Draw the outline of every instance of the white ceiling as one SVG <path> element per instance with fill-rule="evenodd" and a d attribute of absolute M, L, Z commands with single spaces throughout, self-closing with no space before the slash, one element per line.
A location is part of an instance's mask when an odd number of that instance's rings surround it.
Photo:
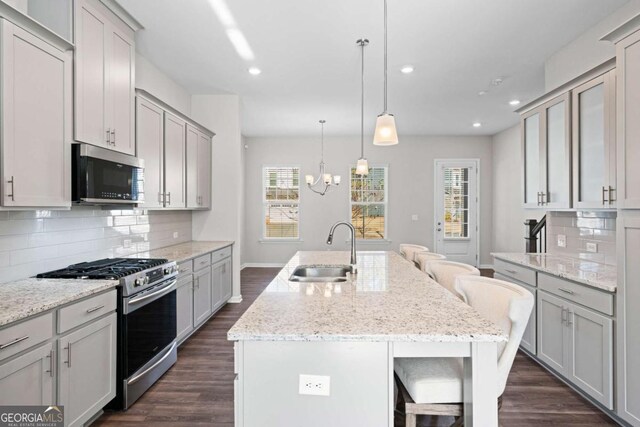
<path fill-rule="evenodd" d="M 242 131 L 245 136 L 273 136 L 318 134 L 318 119 L 327 119 L 326 134 L 355 135 L 360 131 L 360 51 L 354 42 L 363 35 L 372 41 L 366 49 L 366 130 L 372 134 L 375 116 L 382 111 L 383 33 L 383 0 L 226 0 L 227 6 L 255 54 L 255 61 L 247 62 L 239 57 L 228 38 L 209 0 L 119 0 L 146 28 L 137 35 L 137 50 L 191 93 L 235 93 L 241 96 L 243 106 Z M 524 102 L 542 94 L 545 59 L 626 2 L 619 0 L 389 0 L 389 112 L 395 114 L 399 135 L 444 135 L 493 134 L 516 123 L 518 119 L 508 101 L 516 97 Z M 415 72 L 406 76 L 398 71 L 403 64 L 414 64 Z M 256 77 L 250 75 L 246 68 L 256 65 L 263 73 Z M 504 84 L 492 88 L 491 80 L 503 76 Z M 481 129 L 470 126 L 475 121 L 483 122 Z M 477 96 L 482 89 L 490 89 L 487 95 Z"/>

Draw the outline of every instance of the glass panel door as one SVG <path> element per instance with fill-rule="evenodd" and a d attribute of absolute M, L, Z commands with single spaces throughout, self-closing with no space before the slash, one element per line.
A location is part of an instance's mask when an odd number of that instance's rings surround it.
<path fill-rule="evenodd" d="M 567 101 L 563 100 L 547 108 L 546 112 L 547 116 L 546 130 L 547 136 L 546 158 L 547 162 L 547 188 L 541 190 L 545 193 L 543 199 L 545 205 L 556 207 L 569 208 L 570 202 L 570 178 L 569 173 L 570 167 L 569 148 L 569 144 L 567 132 Z"/>
<path fill-rule="evenodd" d="M 604 82 L 582 92 L 578 96 L 578 113 L 579 127 L 578 132 L 579 182 L 578 201 L 600 203 L 602 199 L 602 190 L 605 180 L 605 161 L 608 157 L 605 152 Z"/>
<path fill-rule="evenodd" d="M 444 171 L 444 191 L 443 195 L 444 213 L 444 230 L 445 238 L 468 238 L 469 214 L 469 168 L 451 167 L 446 167 Z"/>
<path fill-rule="evenodd" d="M 538 194 L 541 190 L 540 181 L 540 113 L 535 113 L 524 119 L 524 136 L 525 190 L 525 204 L 536 206 L 538 203 Z"/>

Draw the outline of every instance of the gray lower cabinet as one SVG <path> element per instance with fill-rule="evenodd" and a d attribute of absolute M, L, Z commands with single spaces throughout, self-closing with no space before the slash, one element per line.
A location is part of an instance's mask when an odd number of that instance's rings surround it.
<path fill-rule="evenodd" d="M 212 275 L 210 267 L 207 267 L 202 270 L 193 273 L 194 289 L 194 295 L 193 312 L 194 326 L 198 327 L 208 319 L 212 312 Z"/>
<path fill-rule="evenodd" d="M 231 257 L 213 264 L 212 268 L 213 284 L 213 289 L 212 298 L 214 310 L 225 304 L 231 296 L 231 270 L 232 272 Z"/>
<path fill-rule="evenodd" d="M 53 343 L 48 343 L 18 357 L 7 363 L 0 366 L 0 404 L 5 405 L 51 405 L 55 404 L 54 395 L 54 381 L 55 371 L 54 362 L 55 352 Z"/>
<path fill-rule="evenodd" d="M 538 350 L 537 357 L 591 397 L 609 409 L 613 409 L 613 320 L 610 318 L 542 291 L 538 291 Z"/>
<path fill-rule="evenodd" d="M 116 366 L 117 326 L 116 313 L 112 314 L 81 328 L 62 337 L 58 341 L 58 402 L 65 407 L 65 424 L 70 427 L 81 426 L 90 419 L 110 401 L 115 396 L 116 388 Z"/>
<path fill-rule="evenodd" d="M 177 341 L 180 343 L 189 336 L 194 329 L 194 318 L 193 314 L 194 294 L 193 278 L 190 273 L 187 276 L 178 280 L 176 299 L 177 334 Z"/>

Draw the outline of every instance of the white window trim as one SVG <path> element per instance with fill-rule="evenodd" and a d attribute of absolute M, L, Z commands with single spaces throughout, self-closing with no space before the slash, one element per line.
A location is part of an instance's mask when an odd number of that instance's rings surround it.
<path fill-rule="evenodd" d="M 370 239 L 356 238 L 356 243 L 371 244 L 387 244 L 392 242 L 389 236 L 388 222 L 389 214 L 389 179 L 388 181 L 389 173 L 389 164 L 373 164 L 368 166 L 371 168 L 384 168 L 385 172 L 384 179 L 384 183 L 385 199 L 384 203 L 371 203 L 353 202 L 351 199 L 351 170 L 357 166 L 354 164 L 349 166 L 349 190 L 348 194 L 349 198 L 348 216 L 351 224 L 352 206 L 356 205 L 382 204 L 385 208 L 384 229 L 384 238 L 380 239 Z"/>
<path fill-rule="evenodd" d="M 262 234 L 258 242 L 263 243 L 289 243 L 302 242 L 301 233 L 301 202 L 302 194 L 300 182 L 302 178 L 300 165 L 282 164 L 269 164 L 267 165 L 262 165 L 260 178 L 262 189 Z M 265 172 L 266 168 L 297 168 L 299 173 L 298 180 L 298 198 L 297 202 L 277 201 L 267 201 L 266 197 Z M 298 204 L 298 238 L 286 237 L 266 237 L 266 225 L 265 221 L 266 215 L 266 207 L 272 204 Z"/>

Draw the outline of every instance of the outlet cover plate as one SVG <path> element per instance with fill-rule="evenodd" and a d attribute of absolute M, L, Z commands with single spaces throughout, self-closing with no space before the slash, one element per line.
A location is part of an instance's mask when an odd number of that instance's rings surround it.
<path fill-rule="evenodd" d="M 560 235 L 557 235 L 557 246 L 565 248 L 566 246 L 566 235 L 562 234 L 558 234 Z"/>
<path fill-rule="evenodd" d="M 598 252 L 597 243 L 589 242 L 587 243 L 586 244 L 586 248 L 587 252 L 596 253 Z"/>
<path fill-rule="evenodd" d="M 310 375 L 300 374 L 299 379 L 299 395 L 306 395 L 330 396 L 330 376 L 326 376 Z"/>
<path fill-rule="evenodd" d="M 173 238 L 176 239 L 179 237 L 179 233 L 176 231 L 177 232 L 173 232 Z"/>

